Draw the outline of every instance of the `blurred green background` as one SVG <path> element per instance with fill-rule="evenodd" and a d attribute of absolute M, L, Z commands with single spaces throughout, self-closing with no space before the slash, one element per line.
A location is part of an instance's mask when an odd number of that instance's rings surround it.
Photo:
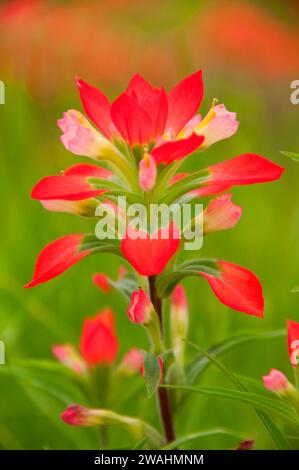
<path fill-rule="evenodd" d="M 281 155 L 280 150 L 299 151 L 298 122 L 299 106 L 290 104 L 290 82 L 299 78 L 299 9 L 296 1 L 238 2 L 184 0 L 148 1 L 22 1 L 0 2 L 0 79 L 6 83 L 6 103 L 0 106 L 0 133 L 2 222 L 0 250 L 0 339 L 5 343 L 7 363 L 30 359 L 51 359 L 51 346 L 56 343 L 71 342 L 78 344 L 83 319 L 107 305 L 113 306 L 120 343 L 119 360 L 131 346 L 146 346 L 146 339 L 138 327 L 128 322 L 123 299 L 115 294 L 104 296 L 91 282 L 92 273 L 104 271 L 116 276 L 119 260 L 107 255 L 98 255 L 85 260 L 49 283 L 27 291 L 22 287 L 30 279 L 37 254 L 50 241 L 66 234 L 93 230 L 94 222 L 69 215 L 46 212 L 37 201 L 30 200 L 31 187 L 44 176 L 57 173 L 66 167 L 83 160 L 67 152 L 60 143 L 56 121 L 66 109 L 81 109 L 74 81 L 77 75 L 101 88 L 112 98 L 121 91 L 133 73 L 139 72 L 156 85 L 170 87 L 187 74 L 201 67 L 204 74 L 205 88 L 202 115 L 208 110 L 215 96 L 232 111 L 236 111 L 241 124 L 238 133 L 232 138 L 215 145 L 198 159 L 189 159 L 185 168 L 197 168 L 247 152 L 256 152 L 287 168 L 282 180 L 274 183 L 233 189 L 234 201 L 244 208 L 242 219 L 234 230 L 208 236 L 201 254 L 231 261 L 253 270 L 262 282 L 266 306 L 263 320 L 230 310 L 217 301 L 204 280 L 195 279 L 185 282 L 190 302 L 190 338 L 204 348 L 241 330 L 262 331 L 286 327 L 286 318 L 299 321 L 299 297 L 290 290 L 299 283 L 299 195 L 298 188 L 299 166 Z M 20 371 L 19 379 L 3 373 L 0 377 L 0 449 L 73 449 L 96 448 L 99 444 L 96 430 L 70 428 L 58 418 L 68 403 L 80 401 L 81 397 L 62 375 L 58 378 L 62 393 L 54 395 L 41 373 L 26 378 Z M 272 449 L 273 443 L 251 408 L 226 401 L 196 396 L 181 411 L 177 420 L 177 435 L 217 426 L 230 427 L 255 440 L 257 449 Z M 247 344 L 222 359 L 232 370 L 258 379 L 272 367 L 280 369 L 293 379 L 286 349 L 286 337 Z M 142 416 L 157 425 L 154 398 L 147 400 L 142 378 L 138 376 L 120 382 L 111 399 L 111 407 L 128 414 Z M 195 441 L 193 448 L 225 449 L 235 446 L 236 439 L 215 436 Z M 225 379 L 211 366 L 202 376 L 201 383 L 225 385 Z M 111 447 L 124 447 L 133 443 L 126 433 L 116 430 L 111 434 Z"/>

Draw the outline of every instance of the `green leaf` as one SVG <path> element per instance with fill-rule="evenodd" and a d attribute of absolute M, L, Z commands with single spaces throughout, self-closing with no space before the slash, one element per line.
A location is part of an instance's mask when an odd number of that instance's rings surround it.
<path fill-rule="evenodd" d="M 185 194 L 193 190 L 201 187 L 207 180 L 209 176 L 207 170 L 200 170 L 195 172 L 179 181 L 168 188 L 164 195 L 159 201 L 161 203 L 171 204 L 180 197 Z"/>
<path fill-rule="evenodd" d="M 139 450 L 143 449 L 144 446 L 148 440 L 147 436 L 146 438 L 143 439 L 138 442 L 132 449 L 133 450 Z"/>
<path fill-rule="evenodd" d="M 13 364 L 7 364 L 1 367 L 0 368 L 0 378 L 1 374 L 13 377 L 22 383 L 26 382 L 30 387 L 45 391 L 51 395 L 64 405 L 74 402 L 80 402 L 85 401 L 86 398 L 84 393 L 85 391 L 83 377 L 64 366 L 63 365 L 48 361 L 17 361 Z"/>
<path fill-rule="evenodd" d="M 61 421 L 59 415 L 68 404 L 73 403 L 86 403 L 87 399 L 86 390 L 84 386 L 82 377 L 64 366 L 53 361 L 21 360 L 23 361 L 17 361 L 13 364 L 7 364 L 0 367 L 0 384 L 2 383 L 1 379 L 5 376 L 14 381 L 13 384 L 21 387 L 21 397 L 27 397 L 38 411 L 38 415 L 42 415 L 46 426 L 54 426 L 59 432 L 63 431 L 62 436 L 70 443 L 76 443 L 76 447 L 81 448 L 79 446 L 90 447 L 93 441 L 90 441 L 90 433 L 82 433 L 79 430 L 79 442 L 70 426 L 62 430 Z M 20 412 L 22 415 L 22 399 L 20 402 Z"/>
<path fill-rule="evenodd" d="M 197 259 L 189 260 L 179 265 L 175 266 L 173 271 L 157 277 L 156 286 L 158 295 L 162 298 L 169 296 L 176 285 L 179 282 L 184 278 L 190 276 L 198 276 L 198 273 L 201 272 L 212 275 L 217 276 L 219 273 L 216 260 L 210 259 Z"/>
<path fill-rule="evenodd" d="M 169 183 L 171 179 L 178 170 L 181 165 L 182 165 L 183 161 L 184 160 L 178 160 L 167 166 L 163 169 L 159 175 L 157 184 L 156 185 L 154 189 L 154 199 L 155 201 L 159 201 L 164 195 L 166 190 L 166 188 L 168 192 L 169 184 Z"/>
<path fill-rule="evenodd" d="M 289 423 L 289 424 L 298 426 L 299 422 L 297 417 L 294 412 L 292 407 L 285 402 L 279 399 L 272 399 L 258 395 L 258 394 L 231 389 L 212 387 L 204 387 L 172 385 L 162 385 L 163 387 L 176 389 L 188 392 L 196 393 L 211 397 L 228 399 L 253 406 L 254 407 L 265 412 L 276 416 L 285 422 Z"/>
<path fill-rule="evenodd" d="M 275 443 L 280 450 L 290 450 L 291 448 L 290 444 L 286 438 L 277 426 L 273 421 L 269 415 L 261 411 L 256 409 L 256 412 Z"/>
<path fill-rule="evenodd" d="M 238 347 L 249 342 L 260 340 L 276 338 L 285 336 L 286 332 L 285 329 L 281 329 L 270 332 L 244 332 L 233 336 L 209 348 L 206 352 L 212 357 L 216 357 L 221 356 L 226 353 L 231 351 Z M 191 385 L 195 380 L 199 374 L 203 372 L 210 363 L 209 359 L 200 353 L 198 357 L 194 359 L 191 364 L 187 368 L 187 383 Z"/>
<path fill-rule="evenodd" d="M 161 375 L 160 363 L 159 362 L 158 357 L 150 353 L 143 351 L 144 360 L 143 367 L 143 374 L 149 398 L 155 393 L 160 383 Z"/>
<path fill-rule="evenodd" d="M 108 239 L 102 240 L 98 239 L 95 235 L 86 234 L 79 248 L 80 253 L 81 252 L 86 250 L 90 250 L 92 254 L 93 253 L 112 253 L 117 255 L 122 256 L 120 248 L 120 244 L 119 240 Z"/>
<path fill-rule="evenodd" d="M 237 438 L 240 440 L 245 440 L 246 438 L 245 437 L 240 435 L 240 432 L 231 430 L 230 429 L 220 428 L 214 428 L 216 429 L 211 429 L 197 432 L 189 434 L 185 436 L 180 437 L 163 447 L 161 450 L 172 450 L 176 449 L 181 445 L 194 440 L 210 436 L 222 434 L 232 436 Z"/>
<path fill-rule="evenodd" d="M 124 296 L 125 300 L 131 300 L 132 292 L 138 290 L 138 284 L 136 276 L 133 273 L 128 275 L 124 278 L 120 280 L 114 281 L 111 279 L 109 279 L 109 283 L 112 287 L 118 291 Z"/>
<path fill-rule="evenodd" d="M 262 422 L 268 431 L 270 435 L 279 449 L 283 450 L 290 449 L 290 444 L 270 417 L 265 413 L 259 409 L 255 408 L 255 412 Z M 216 359 L 201 349 L 196 345 L 190 342 L 188 343 L 198 350 L 211 362 L 228 377 L 235 386 L 241 391 L 248 392 L 248 390 L 245 386 L 243 382 L 243 377 L 241 382 L 239 375 L 238 377 L 230 371 L 221 363 Z M 250 383 L 256 383 L 256 380 L 249 379 Z"/>
<path fill-rule="evenodd" d="M 299 154 L 297 153 L 286 151 L 281 151 L 280 153 L 289 158 L 293 160 L 294 161 L 299 162 Z"/>
<path fill-rule="evenodd" d="M 107 190 L 106 194 L 110 195 L 119 196 L 125 196 L 130 204 L 131 203 L 142 202 L 140 195 L 131 191 L 126 187 L 117 183 L 103 179 L 97 178 L 88 178 L 89 183 L 93 185 L 94 189 L 103 190 Z"/>

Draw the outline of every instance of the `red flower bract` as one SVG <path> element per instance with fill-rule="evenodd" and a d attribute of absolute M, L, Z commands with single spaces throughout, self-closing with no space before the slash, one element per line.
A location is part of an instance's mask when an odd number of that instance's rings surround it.
<path fill-rule="evenodd" d="M 209 167 L 208 170 L 210 174 L 209 182 L 218 184 L 223 183 L 233 185 L 243 185 L 267 182 L 276 180 L 280 178 L 284 170 L 285 169 L 265 158 L 255 154 L 244 154 Z"/>
<path fill-rule="evenodd" d="M 111 292 L 111 286 L 109 283 L 109 278 L 106 274 L 100 273 L 96 273 L 93 277 L 92 279 L 94 284 L 99 288 L 105 293 L 108 293 L 110 290 Z"/>
<path fill-rule="evenodd" d="M 288 340 L 287 338 L 288 346 L 288 354 L 291 362 L 294 367 L 296 368 L 299 361 L 299 323 L 296 322 L 291 320 L 288 320 L 287 324 L 288 332 Z"/>
<path fill-rule="evenodd" d="M 110 112 L 110 105 L 109 101 L 105 95 L 98 89 L 88 84 L 84 81 L 80 79 L 77 79 L 77 83 L 80 95 L 81 100 L 85 111 L 88 116 L 91 120 L 106 137 L 109 139 L 118 134 L 113 123 L 111 119 Z"/>
<path fill-rule="evenodd" d="M 91 252 L 87 250 L 80 252 L 79 249 L 80 245 L 84 237 L 84 234 L 76 234 L 74 235 L 68 235 L 60 238 L 50 243 L 42 250 L 37 259 L 32 280 L 25 286 L 26 288 L 33 287 L 39 284 L 46 282 L 62 273 L 74 264 L 79 261 Z"/>
<path fill-rule="evenodd" d="M 163 270 L 168 262 L 176 252 L 180 243 L 180 235 L 178 230 L 174 223 L 171 223 L 168 228 L 159 229 L 152 237 L 143 231 L 136 232 L 128 227 L 127 232 L 121 243 L 121 250 L 123 254 L 135 269 L 141 274 L 145 276 L 148 276 L 160 274 Z"/>
<path fill-rule="evenodd" d="M 201 102 L 203 94 L 202 72 L 198 71 L 178 83 L 168 96 L 163 88 L 155 88 L 138 74 L 134 75 L 125 91 L 110 105 L 109 101 L 101 91 L 91 86 L 82 80 L 77 80 L 82 103 L 86 113 L 92 121 L 108 139 L 119 135 L 133 147 L 137 145 L 150 144 L 158 142 L 160 148 L 156 150 L 155 160 L 162 162 L 169 163 L 175 159 L 183 157 L 193 152 L 203 141 L 203 137 L 195 136 L 185 139 L 174 140 L 185 125 L 195 114 Z M 164 134 L 166 138 L 166 143 L 161 145 Z"/>
<path fill-rule="evenodd" d="M 100 312 L 93 318 L 89 318 L 84 320 L 83 328 L 80 343 L 80 351 L 82 356 L 88 365 L 92 366 L 103 363 L 104 364 L 110 364 L 115 360 L 118 349 L 118 341 L 115 333 L 114 324 L 114 316 L 111 309 L 108 308 Z"/>
<path fill-rule="evenodd" d="M 138 74 L 135 74 L 131 80 L 127 88 L 126 93 L 135 100 L 138 104 L 148 115 L 151 121 L 151 126 L 150 139 L 154 140 L 158 137 L 163 134 L 165 128 L 168 112 L 168 105 L 167 96 L 165 91 L 162 87 L 161 89 L 152 87 L 151 85 Z"/>
<path fill-rule="evenodd" d="M 188 138 L 175 141 L 170 141 L 162 144 L 154 149 L 151 153 L 157 164 L 162 163 L 169 164 L 176 160 L 182 159 L 193 152 L 202 144 L 204 140 L 204 136 L 200 136 L 193 134 Z"/>
<path fill-rule="evenodd" d="M 199 274 L 207 279 L 214 293 L 222 303 L 231 308 L 248 314 L 263 317 L 264 302 L 261 284 L 255 274 L 249 270 L 232 263 L 220 260 L 218 261 L 219 273 L 219 277 L 201 272 Z"/>
<path fill-rule="evenodd" d="M 33 188 L 31 195 L 33 199 L 42 200 L 66 200 L 73 201 L 86 199 L 97 196 L 104 193 L 106 190 L 95 190 L 92 185 L 88 182 L 88 178 L 96 178 L 107 179 L 111 177 L 111 172 L 98 166 L 89 164 L 78 164 L 69 168 L 61 175 L 45 177 Z"/>
<path fill-rule="evenodd" d="M 200 106 L 203 95 L 204 85 L 203 87 L 202 72 L 198 71 L 189 76 L 176 85 L 169 95 L 168 106 L 169 106 L 168 113 L 168 117 L 166 129 L 169 130 L 175 137 L 185 125 L 194 115 Z"/>

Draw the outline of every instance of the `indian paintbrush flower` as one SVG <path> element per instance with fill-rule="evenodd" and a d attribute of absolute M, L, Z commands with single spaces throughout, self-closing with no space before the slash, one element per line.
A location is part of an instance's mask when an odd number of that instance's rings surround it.
<path fill-rule="evenodd" d="M 87 372 L 88 367 L 92 367 L 100 365 L 111 365 L 115 360 L 118 350 L 118 340 L 115 332 L 113 311 L 109 308 L 105 309 L 92 318 L 86 318 L 84 321 L 80 341 L 80 353 L 76 351 L 75 346 L 67 344 L 53 346 L 52 351 L 55 357 L 62 363 L 76 372 L 83 374 Z"/>
<path fill-rule="evenodd" d="M 83 107 L 94 128 L 79 111 L 69 110 L 58 123 L 63 133 L 61 140 L 67 150 L 103 163 L 103 167 L 98 165 L 80 164 L 72 166 L 59 175 L 43 178 L 32 191 L 32 197 L 40 201 L 48 210 L 69 212 L 78 215 L 102 217 L 98 209 L 109 207 L 110 222 L 115 211 L 118 221 L 125 225 L 120 240 L 99 235 L 96 227 L 96 235 L 78 234 L 62 237 L 46 246 L 38 257 L 31 282 L 25 287 L 32 287 L 56 277 L 80 260 L 93 253 L 112 253 L 122 257 L 133 267 L 138 275 L 129 281 L 122 276 L 122 293 L 132 297 L 127 313 L 131 322 L 144 325 L 150 338 L 152 349 L 151 353 L 143 352 L 143 362 L 137 350 L 131 350 L 123 360 L 119 369 L 136 370 L 139 366 L 149 393 L 157 390 L 167 442 L 175 440 L 167 389 L 161 388 L 165 348 L 162 335 L 162 298 L 171 294 L 171 322 L 173 347 L 177 366 L 184 368 L 184 345 L 182 341 L 188 331 L 188 308 L 184 290 L 178 282 L 189 274 L 207 279 L 213 292 L 223 304 L 235 310 L 259 317 L 263 316 L 264 302 L 261 284 L 253 272 L 236 264 L 222 260 L 193 259 L 179 265 L 178 260 L 184 240 L 184 230 L 176 224 L 172 215 L 168 221 L 149 229 L 134 225 L 134 216 L 124 213 L 123 205 L 115 200 L 121 196 L 148 209 L 153 204 L 181 207 L 185 201 L 217 195 L 236 185 L 246 185 L 274 181 L 280 178 L 285 169 L 259 155 L 246 153 L 188 174 L 177 172 L 186 157 L 234 134 L 238 128 L 236 113 L 228 111 L 224 105 L 213 102 L 212 107 L 203 120 L 197 112 L 203 97 L 202 71 L 197 71 L 180 82 L 168 93 L 162 88 L 155 88 L 139 75 L 134 75 L 125 91 L 111 103 L 102 91 L 77 78 L 77 83 Z M 112 310 L 108 308 L 91 318 L 85 318 L 80 343 L 81 359 L 70 345 L 55 346 L 53 352 L 60 361 L 78 372 L 102 364 L 114 364 L 118 349 Z M 69 424 L 84 426 L 115 424 L 122 425 L 142 439 L 146 435 L 161 446 L 161 439 L 155 430 L 139 420 L 119 415 L 109 410 L 84 408 L 78 405 L 71 405 L 61 416 Z M 241 208 L 232 203 L 230 194 L 225 194 L 211 201 L 204 211 L 204 233 L 231 228 L 237 223 L 241 215 Z M 292 386 L 275 370 L 264 380 L 267 387 L 283 393 Z M 105 292 L 109 292 L 112 282 L 105 274 L 97 273 L 93 282 Z M 148 371 L 155 371 L 155 380 L 148 381 Z M 144 288 L 136 289 L 136 277 Z M 197 155 L 198 166 L 203 160 Z"/>

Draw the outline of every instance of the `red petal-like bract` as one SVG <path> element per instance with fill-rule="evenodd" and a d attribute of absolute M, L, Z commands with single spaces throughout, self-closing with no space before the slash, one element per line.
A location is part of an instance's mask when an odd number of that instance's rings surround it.
<path fill-rule="evenodd" d="M 101 363 L 106 364 L 110 364 L 115 361 L 118 349 L 118 341 L 115 333 L 114 324 L 114 316 L 113 311 L 109 308 L 108 308 L 99 313 L 93 318 L 88 318 L 84 320 L 82 333 L 80 343 L 80 351 L 87 364 L 93 366 Z"/>
<path fill-rule="evenodd" d="M 109 278 L 106 274 L 102 273 L 95 273 L 92 279 L 94 284 L 105 293 L 107 293 L 111 291 L 111 286 L 109 283 Z"/>
<path fill-rule="evenodd" d="M 150 318 L 150 312 L 152 308 L 153 308 L 149 297 L 147 293 L 140 287 L 138 291 L 133 291 L 130 304 L 127 309 L 127 314 L 130 321 L 134 323 L 147 323 Z"/>
<path fill-rule="evenodd" d="M 84 237 L 84 234 L 76 234 L 74 235 L 70 235 L 64 236 L 50 243 L 42 250 L 37 259 L 32 280 L 24 287 L 29 288 L 48 281 L 56 277 L 61 274 L 73 265 L 85 257 L 90 253 L 90 250 L 80 251 L 79 250 L 80 245 Z"/>
<path fill-rule="evenodd" d="M 221 193 L 231 188 L 231 186 L 232 185 L 223 183 L 224 184 L 213 184 L 207 185 L 192 191 L 192 194 L 196 195 L 198 197 L 206 197 L 216 195 Z"/>
<path fill-rule="evenodd" d="M 110 139 L 116 134 L 116 130 L 111 119 L 110 112 L 110 104 L 108 98 L 98 89 L 90 85 L 81 79 L 77 79 L 77 83 L 80 95 L 81 100 L 85 111 L 88 116 L 91 120 L 97 127 L 106 137 Z"/>
<path fill-rule="evenodd" d="M 294 367 L 297 367 L 297 365 L 299 361 L 299 323 L 296 322 L 291 320 L 287 320 L 288 334 L 288 354 L 291 362 Z"/>
<path fill-rule="evenodd" d="M 103 193 L 103 190 L 94 190 L 92 186 L 87 182 L 85 178 L 73 176 L 56 175 L 58 176 L 51 176 L 43 178 L 32 190 L 31 197 L 38 200 L 64 200 L 75 201 L 95 197 Z"/>
<path fill-rule="evenodd" d="M 75 176 L 74 175 L 83 177 L 107 179 L 111 178 L 113 175 L 113 173 L 105 168 L 95 165 L 87 163 L 78 163 L 68 168 L 64 171 L 64 175 L 70 176 L 71 175 Z"/>
<path fill-rule="evenodd" d="M 204 140 L 204 136 L 199 136 L 193 133 L 189 138 L 177 140 L 178 141 L 168 141 L 157 147 L 151 152 L 152 157 L 154 158 L 157 164 L 162 163 L 169 164 L 176 160 L 181 159 L 192 153 L 202 144 Z"/>
<path fill-rule="evenodd" d="M 166 126 L 166 130 L 170 130 L 175 137 L 179 132 L 194 115 L 200 106 L 203 95 L 203 87 L 202 72 L 198 71 L 189 76 L 176 85 L 169 95 L 168 104 L 168 118 Z"/>
<path fill-rule="evenodd" d="M 233 309 L 252 315 L 263 317 L 264 302 L 261 284 L 255 274 L 249 270 L 235 264 L 221 260 L 218 261 L 219 273 L 219 277 L 202 272 L 198 273 L 206 279 L 207 279 L 214 293 L 223 304 Z"/>
<path fill-rule="evenodd" d="M 243 154 L 232 159 L 221 162 L 208 168 L 210 175 L 209 181 L 213 183 L 226 183 L 232 185 L 243 185 L 267 182 L 273 181 L 279 179 L 285 169 L 265 158 L 255 154 Z"/>
<path fill-rule="evenodd" d="M 127 232 L 121 243 L 121 251 L 126 258 L 136 270 L 139 274 L 146 276 L 156 275 L 161 273 L 168 262 L 176 252 L 180 243 L 180 235 L 178 230 L 174 223 L 171 223 L 168 228 L 160 229 L 154 235 L 155 239 L 143 231 L 138 232 L 139 238 L 135 239 L 136 235 L 135 229 L 132 231 L 133 237 L 130 236 L 130 227 L 128 227 Z"/>
<path fill-rule="evenodd" d="M 95 165 L 87 164 L 77 164 L 65 170 L 64 174 L 53 176 L 49 176 L 42 179 L 32 190 L 31 197 L 38 200 L 66 200 L 73 201 L 86 199 L 94 197 L 104 193 L 106 190 L 95 190 L 92 185 L 88 183 L 87 178 L 97 177 L 103 179 L 108 179 L 113 174 L 105 169 Z"/>
<path fill-rule="evenodd" d="M 127 94 L 136 101 L 141 108 L 147 113 L 151 120 L 151 135 L 150 140 L 154 140 L 159 136 L 163 135 L 165 128 L 168 112 L 168 101 L 164 89 L 155 88 L 138 74 L 135 74 L 131 80 L 126 91 Z"/>
<path fill-rule="evenodd" d="M 122 93 L 111 105 L 111 116 L 116 127 L 126 142 L 128 142 L 131 146 L 148 143 L 151 139 L 152 125 L 151 119 L 149 115 L 138 103 L 138 102 L 126 93 Z"/>

